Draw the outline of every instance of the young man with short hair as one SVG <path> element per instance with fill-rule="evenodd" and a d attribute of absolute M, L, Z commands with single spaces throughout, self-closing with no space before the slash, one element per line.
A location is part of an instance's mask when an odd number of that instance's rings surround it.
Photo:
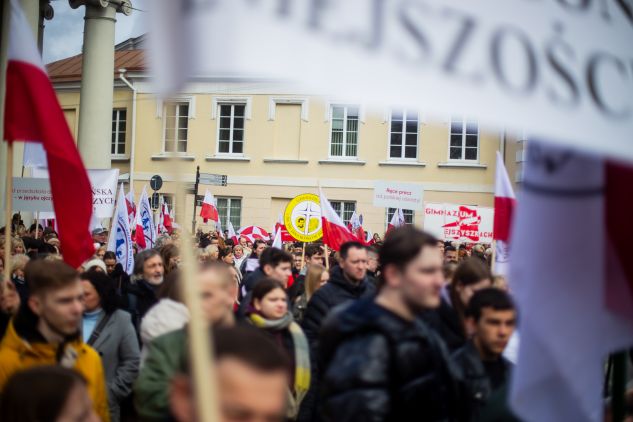
<path fill-rule="evenodd" d="M 103 258 L 106 268 L 106 274 L 111 275 L 114 270 L 115 267 L 117 262 L 115 252 L 110 251 L 106 251 Z"/>
<path fill-rule="evenodd" d="M 394 422 L 456 420 L 458 413 L 458 374 L 453 371 L 448 354 L 441 340 L 419 317 L 420 312 L 439 306 L 441 288 L 443 284 L 442 257 L 437 247 L 437 239 L 410 226 L 394 229 L 387 236 L 379 254 L 382 267 L 377 296 L 357 301 L 334 312 L 325 322 L 320 335 L 320 366 L 321 380 L 320 415 L 322 421 L 352 422 L 357 421 L 390 421 Z"/>
<path fill-rule="evenodd" d="M 215 363 L 218 385 L 218 402 L 220 417 L 219 422 L 238 422 L 247 421 L 270 422 L 280 422 L 285 421 L 289 363 L 279 347 L 261 331 L 249 326 L 237 326 L 232 328 L 215 329 L 213 343 Z M 181 373 L 173 377 L 169 391 L 169 403 L 172 416 L 177 422 L 191 422 L 199 420 L 195 415 L 196 411 L 188 358 L 181 367 Z"/>
<path fill-rule="evenodd" d="M 305 276 L 309 267 L 312 265 L 324 265 L 323 252 L 318 244 L 310 244 L 306 246 L 305 257 L 305 266 L 299 270 L 300 272 L 292 286 L 288 290 L 288 294 L 290 303 L 294 303 L 295 299 L 299 296 L 304 293 L 305 287 Z"/>
<path fill-rule="evenodd" d="M 25 267 L 25 278 L 29 288 L 29 295 L 26 306 L 22 306 L 15 318 L 11 321 L 0 346 L 0 391 L 11 374 L 37 365 L 60 365 L 77 371 L 87 380 L 89 392 L 95 410 L 103 421 L 109 421 L 109 413 L 104 372 L 101 360 L 97 352 L 81 340 L 80 331 L 84 307 L 83 302 L 83 291 L 78 272 L 61 261 L 34 260 Z"/>
<path fill-rule="evenodd" d="M 240 270 L 242 274 L 242 278 L 245 279 L 247 275 L 253 272 L 259 268 L 259 260 L 262 254 L 267 247 L 266 241 L 260 239 L 256 239 L 252 247 L 252 251 L 249 257 L 243 261 L 241 267 L 240 265 Z"/>
<path fill-rule="evenodd" d="M 444 262 L 448 263 L 449 262 L 453 262 L 458 263 L 459 261 L 458 252 L 456 248 L 450 245 L 445 247 L 444 252 Z"/>
<path fill-rule="evenodd" d="M 511 421 L 518 420 L 512 414 L 507 404 L 507 388 L 512 364 L 505 359 L 502 355 L 515 329 L 517 316 L 515 307 L 511 298 L 506 292 L 496 288 L 485 288 L 474 293 L 466 310 L 466 324 L 467 330 L 472 336 L 465 346 L 453 353 L 453 360 L 462 369 L 465 379 L 470 420 L 498 420 Z"/>

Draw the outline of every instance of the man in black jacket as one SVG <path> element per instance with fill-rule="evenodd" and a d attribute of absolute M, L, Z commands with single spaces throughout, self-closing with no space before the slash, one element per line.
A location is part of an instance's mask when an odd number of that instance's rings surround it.
<path fill-rule="evenodd" d="M 511 412 L 507 404 L 507 388 L 512 364 L 501 355 L 514 331 L 516 320 L 516 312 L 513 302 L 508 294 L 496 288 L 487 288 L 477 291 L 472 297 L 466 310 L 466 324 L 468 332 L 472 334 L 472 338 L 460 349 L 453 354 L 454 361 L 461 368 L 465 378 L 466 401 L 468 405 L 469 421 L 511 421 L 518 420 Z"/>
<path fill-rule="evenodd" d="M 441 340 L 418 316 L 421 311 L 439 306 L 440 292 L 443 283 L 442 258 L 434 238 L 408 225 L 390 232 L 380 252 L 381 274 L 377 296 L 366 298 L 337 310 L 326 319 L 320 337 L 320 369 L 322 376 L 319 404 L 321 421 L 360 422 L 450 421 L 459 419 L 458 398 L 458 372 L 451 363 L 446 349 Z"/>

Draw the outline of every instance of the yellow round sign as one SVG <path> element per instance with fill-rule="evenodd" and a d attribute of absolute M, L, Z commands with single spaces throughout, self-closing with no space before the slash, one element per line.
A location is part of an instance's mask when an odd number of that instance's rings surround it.
<path fill-rule="evenodd" d="M 301 194 L 291 200 L 285 210 L 284 217 L 284 223 L 288 232 L 297 240 L 303 242 L 312 242 L 322 238 L 321 210 L 318 196 L 314 194 Z"/>

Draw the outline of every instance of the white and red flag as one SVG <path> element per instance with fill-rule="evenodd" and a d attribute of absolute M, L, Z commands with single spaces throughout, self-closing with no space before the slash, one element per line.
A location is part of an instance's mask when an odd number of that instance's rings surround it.
<path fill-rule="evenodd" d="M 136 217 L 136 205 L 134 199 L 134 192 L 131 187 L 130 189 L 126 196 L 125 197 L 128 215 L 129 216 L 130 226 L 133 227 L 135 223 Z"/>
<path fill-rule="evenodd" d="M 138 209 L 136 215 L 136 225 L 135 239 L 140 251 L 141 250 L 149 249 L 153 248 L 156 240 L 156 230 L 154 226 L 153 214 L 149 203 L 146 186 L 144 186 L 138 205 Z"/>
<path fill-rule="evenodd" d="M 76 268 L 93 255 L 94 247 L 89 230 L 92 212 L 92 195 L 91 184 L 54 90 L 46 72 L 31 29 L 21 9 L 17 0 L 10 0 L 10 25 L 7 62 L 5 113 L 4 120 L 4 138 L 10 142 L 20 141 L 41 143 L 45 151 L 48 164 L 54 209 L 64 261 Z"/>
<path fill-rule="evenodd" d="M 267 231 L 261 227 L 257 226 L 249 226 L 242 228 L 239 232 L 239 237 L 243 237 L 247 239 L 252 242 L 258 239 L 268 241 L 271 237 Z"/>
<path fill-rule="evenodd" d="M 406 224 L 404 216 L 402 209 L 398 208 L 394 211 L 394 212 L 390 221 L 388 225 L 386 233 L 387 233 L 394 229 L 398 227 L 404 226 Z"/>
<path fill-rule="evenodd" d="M 352 233 L 356 236 L 361 243 L 367 244 L 366 239 L 365 240 L 366 235 L 362 225 L 363 218 L 362 215 L 358 215 L 355 210 L 351 217 L 349 222 L 348 227 Z"/>
<path fill-rule="evenodd" d="M 320 187 L 319 192 L 321 213 L 323 237 L 323 243 L 332 249 L 338 251 L 343 243 L 349 242 L 351 241 L 358 242 L 359 240 L 346 226 L 340 216 L 335 211 Z"/>
<path fill-rule="evenodd" d="M 281 236 L 282 242 L 294 242 L 295 240 L 293 236 L 289 233 L 284 223 L 284 221 L 281 213 L 279 213 L 277 222 L 275 225 L 274 230 L 275 236 L 277 232 L 277 231 L 281 231 Z"/>
<path fill-rule="evenodd" d="M 219 221 L 219 215 L 214 197 L 209 190 L 206 190 L 201 209 L 200 215 L 203 219 L 204 223 L 206 223 L 211 220 L 215 222 Z"/>
<path fill-rule="evenodd" d="M 227 221 L 228 239 L 234 240 L 233 241 L 235 246 L 239 243 L 239 239 L 232 224 L 230 220 Z"/>
<path fill-rule="evenodd" d="M 507 275 L 509 268 L 509 262 L 510 258 L 509 245 L 512 224 L 516 203 L 516 199 L 513 188 L 507 173 L 501 154 L 497 151 L 496 173 L 495 186 L 494 211 L 494 216 L 493 237 L 496 242 L 495 265 L 494 269 L 496 273 Z"/>
<path fill-rule="evenodd" d="M 160 212 L 158 228 L 159 233 L 166 233 L 171 234 L 173 230 L 172 217 L 171 219 L 170 211 L 166 202 L 162 202 L 160 208 Z"/>
<path fill-rule="evenodd" d="M 604 377 L 604 360 L 609 353 L 631 347 L 633 342 L 633 262 L 630 258 L 629 248 L 633 225 L 630 213 L 633 203 L 630 188 L 633 183 L 633 168 L 607 162 L 598 156 L 529 141 L 521 195 L 512 229 L 512 260 L 510 268 L 510 285 L 518 303 L 521 316 L 519 354 L 510 389 L 510 402 L 519 418 L 528 422 L 557 421 L 597 422 L 605 419 L 602 393 Z"/>

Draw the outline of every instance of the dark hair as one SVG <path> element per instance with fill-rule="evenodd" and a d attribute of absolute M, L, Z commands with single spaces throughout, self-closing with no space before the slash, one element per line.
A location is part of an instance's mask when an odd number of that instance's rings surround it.
<path fill-rule="evenodd" d="M 107 315 L 113 312 L 117 309 L 117 300 L 113 281 L 107 274 L 94 270 L 93 270 L 82 273 L 79 278 L 89 282 L 92 284 L 100 298 L 100 303 L 101 307 Z"/>
<path fill-rule="evenodd" d="M 159 250 L 159 252 L 163 261 L 164 266 L 166 275 L 167 274 L 175 269 L 170 268 L 170 262 L 171 258 L 179 256 L 179 250 L 177 246 L 173 244 L 169 244 L 162 246 Z"/>
<path fill-rule="evenodd" d="M 262 244 L 267 245 L 266 241 L 261 239 L 256 239 L 253 243 L 253 250 L 257 248 L 259 244 Z M 248 242 L 248 239 L 247 240 Z"/>
<path fill-rule="evenodd" d="M 39 232 L 43 232 L 43 227 L 41 224 L 37 224 L 37 226 L 36 225 L 34 222 L 29 228 L 29 233 L 31 232 L 35 232 L 37 227 L 38 231 Z"/>
<path fill-rule="evenodd" d="M 42 421 L 53 421 L 58 419 L 64 407 L 73 388 L 78 385 L 86 387 L 86 381 L 78 372 L 59 366 L 37 366 L 14 373 L 5 384 L 0 401 L 0 420 L 5 421 L 35 422 Z"/>
<path fill-rule="evenodd" d="M 395 229 L 391 231 L 386 235 L 384 243 L 379 252 L 379 261 L 382 269 L 391 264 L 401 271 L 412 261 L 417 257 L 424 248 L 433 247 L 437 248 L 437 239 L 431 235 L 416 228 L 410 225 L 406 225 Z M 379 289 L 384 285 L 384 271 L 381 271 L 381 277 L 379 281 Z"/>
<path fill-rule="evenodd" d="M 181 287 L 181 271 L 178 269 L 176 269 L 167 274 L 164 279 L 163 283 L 160 284 L 156 292 L 156 296 L 158 300 L 163 299 L 170 299 L 180 303 L 184 303 L 182 296 Z"/>
<path fill-rule="evenodd" d="M 358 249 L 365 250 L 366 248 L 362 243 L 355 241 L 351 241 L 349 242 L 343 243 L 340 248 L 339 254 L 340 256 L 343 260 L 347 258 L 349 250 L 352 249 Z"/>
<path fill-rule="evenodd" d="M 227 246 L 223 248 L 220 248 L 219 253 L 219 259 L 222 259 L 234 253 L 232 247 L 228 246 Z"/>
<path fill-rule="evenodd" d="M 509 294 L 499 289 L 493 287 L 482 289 L 474 293 L 466 309 L 465 316 L 474 318 L 477 323 L 481 317 L 481 315 L 484 308 L 491 308 L 496 311 L 514 310 L 516 309 L 512 299 Z"/>
<path fill-rule="evenodd" d="M 104 262 L 107 259 L 112 259 L 116 260 L 116 256 L 115 252 L 111 251 L 106 251 L 103 257 Z"/>
<path fill-rule="evenodd" d="M 291 255 L 281 249 L 270 247 L 265 250 L 262 254 L 259 260 L 260 267 L 263 271 L 264 265 L 269 265 L 275 268 L 281 263 L 286 262 L 292 264 L 293 260 Z"/>
<path fill-rule="evenodd" d="M 159 252 L 154 249 L 150 249 L 139 252 L 137 255 L 136 253 L 134 264 L 133 275 L 142 275 L 144 268 L 144 263 L 148 260 L 156 256 L 160 256 Z"/>
<path fill-rule="evenodd" d="M 306 246 L 305 250 L 305 254 L 306 258 L 309 258 L 317 254 L 322 253 L 322 251 L 319 245 L 315 244 L 311 244 Z"/>
<path fill-rule="evenodd" d="M 77 280 L 79 273 L 74 269 L 62 261 L 32 260 L 25 266 L 25 280 L 28 286 L 30 295 L 51 290 L 56 290 L 68 286 Z"/>
<path fill-rule="evenodd" d="M 454 246 L 450 245 L 449 246 L 445 246 L 444 252 L 446 255 L 446 252 L 457 251 L 457 250 Z"/>
<path fill-rule="evenodd" d="M 274 290 L 279 288 L 285 291 L 283 284 L 271 278 L 264 278 L 259 281 L 255 286 L 252 291 L 251 304 L 256 300 L 261 300 L 269 293 Z"/>
<path fill-rule="evenodd" d="M 486 265 L 479 259 L 470 257 L 464 260 L 459 264 L 453 275 L 453 281 L 452 285 L 460 285 L 467 286 L 475 284 L 482 280 L 487 279 L 492 280 L 492 275 Z"/>

